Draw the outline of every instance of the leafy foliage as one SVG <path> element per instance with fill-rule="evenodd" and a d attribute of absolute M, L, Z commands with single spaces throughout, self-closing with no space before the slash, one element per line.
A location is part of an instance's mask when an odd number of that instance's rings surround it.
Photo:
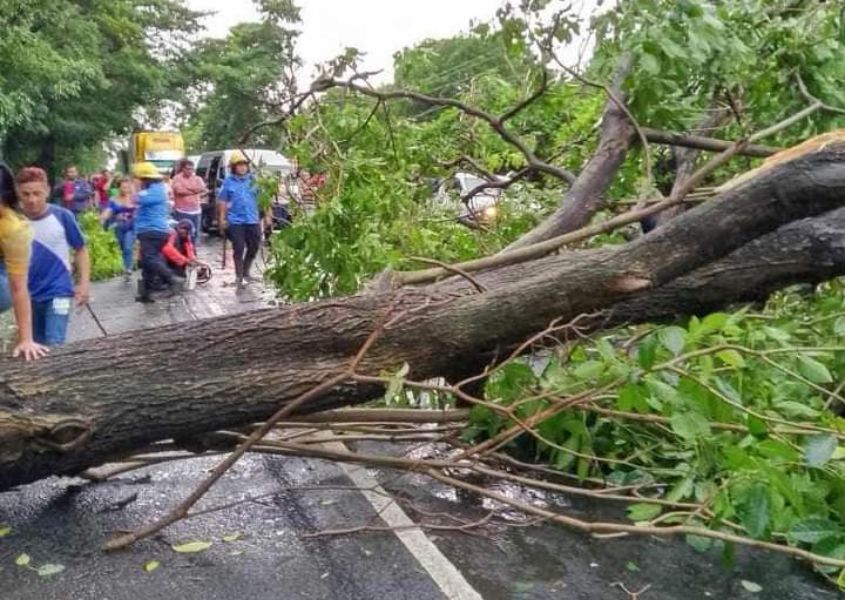
<path fill-rule="evenodd" d="M 91 210 L 82 214 L 79 221 L 88 246 L 91 264 L 91 276 L 92 282 L 111 278 L 124 272 L 120 248 L 114 235 L 111 231 L 105 230 L 101 224 L 98 215 Z"/>
<path fill-rule="evenodd" d="M 486 123 L 451 108 L 431 107 L 403 101 L 381 106 L 353 94 L 333 90 L 286 125 L 287 151 L 308 167 L 321 166 L 331 172 L 331 184 L 321 192 L 316 216 L 298 221 L 278 238 L 273 251 L 277 266 L 270 272 L 282 295 L 298 299 L 353 292 L 368 278 L 385 268 L 414 268 L 413 256 L 425 256 L 448 262 L 489 254 L 509 244 L 560 204 L 559 182 L 537 175 L 508 190 L 505 216 L 489 231 L 464 231 L 450 219 L 456 212 L 435 211 L 427 201 L 432 195 L 431 179 L 474 168 L 454 163 L 461 156 L 471 156 L 486 170 L 504 174 L 524 167 L 526 159 Z M 844 104 L 839 83 L 845 58 L 840 37 L 841 13 L 831 4 L 792 8 L 792 3 L 734 0 L 717 4 L 701 1 L 638 0 L 622 3 L 595 18 L 592 26 L 600 42 L 586 72 L 595 80 L 607 82 L 623 54 L 634 57 L 634 67 L 625 85 L 633 113 L 641 123 L 666 129 L 687 130 L 712 111 L 732 107 L 719 135 L 736 139 L 785 118 L 807 103 L 798 90 L 797 75 L 826 102 Z M 405 87 L 447 96 L 500 115 L 538 88 L 541 65 L 530 40 L 550 33 L 549 23 L 541 17 L 548 2 L 504 8 L 493 22 L 476 25 L 470 33 L 446 40 L 430 40 L 397 54 L 395 87 Z M 596 128 L 606 99 L 603 92 L 562 76 L 552 80 L 545 94 L 509 120 L 507 125 L 539 156 L 578 172 L 595 146 Z M 607 206 L 594 217 L 603 220 L 630 206 L 618 202 L 642 195 L 644 173 L 642 153 L 634 148 L 609 189 Z M 842 117 L 819 112 L 766 142 L 791 146 L 812 134 L 839 126 Z M 721 168 L 706 185 L 716 185 L 753 165 L 750 159 L 738 159 Z M 558 37 L 566 39 L 582 25 L 566 12 Z M 625 231 L 591 239 L 590 247 L 625 241 Z"/>
<path fill-rule="evenodd" d="M 587 342 L 581 341 L 556 354 L 543 369 L 522 360 L 505 365 L 486 386 L 487 401 L 512 408 L 514 419 L 504 418 L 500 412 L 481 406 L 474 407 L 468 438 L 490 437 L 513 425 L 516 418 L 525 421 L 580 393 L 601 389 L 576 408 L 560 410 L 534 424 L 532 435 L 522 435 L 511 443 L 510 450 L 525 459 L 545 461 L 582 479 L 596 479 L 616 485 L 639 485 L 664 501 L 700 503 L 702 510 L 678 509 L 660 517 L 664 523 L 704 524 L 718 529 L 737 524 L 751 537 L 803 545 L 825 556 L 845 556 L 845 448 L 842 444 L 845 400 L 832 374 L 845 372 L 845 338 L 836 325 L 845 313 L 845 284 L 834 280 L 809 298 L 793 291 L 775 296 L 760 315 L 746 310 L 691 318 L 682 326 L 621 329 Z M 651 521 L 668 510 L 664 506 L 647 503 L 632 505 L 627 514 L 634 521 Z"/>

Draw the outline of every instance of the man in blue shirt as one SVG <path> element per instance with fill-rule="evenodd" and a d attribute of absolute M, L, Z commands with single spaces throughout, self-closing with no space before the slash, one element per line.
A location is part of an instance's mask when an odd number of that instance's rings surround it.
<path fill-rule="evenodd" d="M 73 214 L 64 208 L 46 204 L 50 191 L 46 173 L 38 167 L 29 167 L 21 170 L 16 177 L 17 190 L 24 213 L 29 218 L 33 232 L 32 252 L 28 280 L 28 286 L 32 303 L 33 337 L 37 343 L 48 345 L 60 345 L 65 342 L 72 303 L 74 299 L 79 307 L 88 302 L 90 283 L 90 265 L 89 256 L 82 234 Z M 79 279 L 78 285 L 74 286 L 73 275 L 70 259 L 72 250 Z"/>
<path fill-rule="evenodd" d="M 218 222 L 224 235 L 228 235 L 232 243 L 236 275 L 236 286 L 242 290 L 248 282 L 258 281 L 251 276 L 251 268 L 260 247 L 261 239 L 261 231 L 259 210 L 257 198 L 257 188 L 254 175 L 250 172 L 248 159 L 241 151 L 234 151 L 229 161 L 231 172 L 225 179 L 217 196 L 218 210 Z"/>

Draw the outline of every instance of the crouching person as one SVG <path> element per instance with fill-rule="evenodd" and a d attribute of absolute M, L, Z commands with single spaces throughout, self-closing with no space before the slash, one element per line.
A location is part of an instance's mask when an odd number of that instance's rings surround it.
<path fill-rule="evenodd" d="M 162 253 L 170 268 L 178 275 L 185 278 L 188 266 L 197 264 L 196 254 L 192 239 L 194 234 L 193 221 L 186 219 L 179 221 L 176 227 L 172 232 L 166 244 L 163 249 Z"/>
<path fill-rule="evenodd" d="M 69 210 L 47 203 L 50 190 L 46 174 L 42 169 L 35 167 L 21 169 L 16 178 L 16 189 L 25 215 L 29 218 L 33 233 L 32 250 L 28 281 L 28 285 L 32 303 L 33 338 L 37 343 L 53 346 L 65 343 L 71 310 L 74 300 L 79 307 L 88 302 L 90 285 L 90 265 L 89 256 L 83 236 L 74 216 Z M 79 282 L 75 286 L 71 264 L 72 253 L 74 259 Z"/>

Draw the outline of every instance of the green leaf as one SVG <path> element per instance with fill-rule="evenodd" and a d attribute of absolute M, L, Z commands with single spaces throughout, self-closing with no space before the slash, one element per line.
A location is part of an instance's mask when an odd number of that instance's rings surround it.
<path fill-rule="evenodd" d="M 802 354 L 798 354 L 798 369 L 801 374 L 811 382 L 819 384 L 831 383 L 833 379 L 827 367 L 814 359 Z"/>
<path fill-rule="evenodd" d="M 758 438 L 765 437 L 768 433 L 768 428 L 765 421 L 752 415 L 747 418 L 746 423 L 750 433 Z"/>
<path fill-rule="evenodd" d="M 682 59 L 686 58 L 686 54 L 681 46 L 670 39 L 665 37 L 663 37 L 656 40 L 660 48 L 669 58 Z"/>
<path fill-rule="evenodd" d="M 657 410 L 662 410 L 663 404 L 675 405 L 679 399 L 679 393 L 675 388 L 655 378 L 651 377 L 646 381 L 646 385 L 652 393 L 652 396 L 646 398 L 650 405 Z M 659 400 L 655 403 L 648 400 L 653 399 Z"/>
<path fill-rule="evenodd" d="M 718 351 L 716 355 L 720 360 L 726 364 L 735 368 L 742 368 L 745 366 L 745 362 L 741 354 L 737 351 L 732 349 Z"/>
<path fill-rule="evenodd" d="M 709 333 L 721 331 L 727 323 L 729 317 L 726 313 L 718 312 L 716 313 L 712 313 L 708 315 L 702 320 L 701 329 Z"/>
<path fill-rule="evenodd" d="M 12 529 L 11 527 L 5 524 L 0 524 L 0 538 L 8 536 L 11 533 Z"/>
<path fill-rule="evenodd" d="M 159 560 L 150 560 L 145 563 L 143 567 L 144 571 L 149 573 L 159 568 L 160 564 Z"/>
<path fill-rule="evenodd" d="M 822 518 L 807 518 L 795 523 L 789 531 L 788 536 L 791 540 L 813 544 L 832 536 L 843 533 L 842 529 L 836 526 L 832 521 Z"/>
<path fill-rule="evenodd" d="M 641 341 L 638 347 L 638 362 L 641 368 L 648 370 L 653 366 L 656 360 L 657 339 L 655 335 L 650 335 Z"/>
<path fill-rule="evenodd" d="M 767 336 L 775 341 L 779 342 L 784 343 L 788 342 L 791 337 L 789 333 L 781 329 L 772 327 L 764 326 L 762 330 Z"/>
<path fill-rule="evenodd" d="M 845 539 L 841 536 L 832 536 L 821 540 L 812 546 L 812 552 L 824 556 L 840 559 L 845 559 Z M 829 569 L 831 573 L 837 570 L 835 567 L 823 567 L 819 566 L 820 570 Z"/>
<path fill-rule="evenodd" d="M 829 461 L 837 447 L 837 438 L 832 434 L 825 434 L 821 435 L 816 435 L 808 437 L 805 445 L 805 460 L 808 466 L 813 467 L 820 467 Z"/>
<path fill-rule="evenodd" d="M 38 575 L 44 577 L 48 577 L 60 573 L 65 570 L 64 565 L 58 564 L 52 564 L 48 563 L 43 565 L 42 565 L 36 569 Z"/>
<path fill-rule="evenodd" d="M 768 458 L 775 458 L 796 463 L 800 458 L 799 453 L 786 443 L 776 440 L 768 439 L 760 442 L 755 446 L 760 454 Z"/>
<path fill-rule="evenodd" d="M 640 57 L 640 63 L 644 70 L 651 75 L 655 76 L 660 73 L 660 64 L 656 57 L 651 54 L 644 52 Z"/>
<path fill-rule="evenodd" d="M 676 356 L 680 354 L 684 348 L 686 332 L 683 328 L 676 326 L 671 326 L 661 329 L 658 333 L 658 337 L 662 345 L 674 355 Z"/>
<path fill-rule="evenodd" d="M 740 583 L 742 587 L 746 590 L 751 593 L 758 593 L 762 591 L 763 587 L 758 583 L 747 580 L 741 580 Z"/>
<path fill-rule="evenodd" d="M 838 337 L 845 337 L 845 317 L 840 317 L 834 322 L 833 329 L 834 334 Z"/>
<path fill-rule="evenodd" d="M 636 522 L 649 521 L 661 514 L 662 508 L 660 505 L 648 503 L 638 503 L 629 506 L 627 509 L 628 518 Z"/>
<path fill-rule="evenodd" d="M 16 558 L 15 563 L 18 566 L 27 566 L 30 564 L 31 560 L 30 556 L 26 553 L 22 553 Z"/>
<path fill-rule="evenodd" d="M 605 365 L 601 361 L 593 360 L 589 360 L 577 365 L 572 372 L 579 379 L 584 380 L 588 380 L 596 378 L 604 371 Z"/>
<path fill-rule="evenodd" d="M 712 547 L 713 543 L 713 539 L 706 537 L 694 535 L 687 535 L 685 538 L 686 542 L 696 550 L 700 552 L 704 552 L 708 550 Z"/>
<path fill-rule="evenodd" d="M 626 564 L 626 570 L 630 572 L 640 572 L 640 568 L 635 561 L 628 561 Z"/>
<path fill-rule="evenodd" d="M 672 502 L 676 502 L 691 495 L 694 490 L 694 479 L 691 475 L 677 482 L 667 494 L 666 493 L 665 499 Z"/>
<path fill-rule="evenodd" d="M 198 553 L 206 550 L 212 546 L 212 542 L 202 541 L 193 541 L 182 544 L 171 546 L 174 551 L 178 553 Z"/>
<path fill-rule="evenodd" d="M 820 412 L 802 403 L 794 401 L 784 401 L 776 404 L 775 407 L 787 417 L 795 417 L 812 419 L 817 418 L 820 414 Z"/>
<path fill-rule="evenodd" d="M 770 511 L 770 493 L 767 485 L 763 483 L 758 482 L 753 484 L 749 490 L 744 502 L 739 508 L 738 513 L 743 526 L 751 537 L 758 539 L 762 538 L 765 534 L 769 524 L 771 516 Z"/>
<path fill-rule="evenodd" d="M 226 542 L 232 542 L 236 541 L 240 538 L 242 534 L 239 532 L 237 532 L 232 534 L 226 535 L 222 537 L 222 540 Z"/>
<path fill-rule="evenodd" d="M 705 436 L 710 433 L 710 425 L 706 418 L 697 413 L 690 412 L 684 413 L 676 413 L 670 419 L 670 423 L 673 431 L 681 437 L 687 440 L 692 441 L 699 437 Z"/>

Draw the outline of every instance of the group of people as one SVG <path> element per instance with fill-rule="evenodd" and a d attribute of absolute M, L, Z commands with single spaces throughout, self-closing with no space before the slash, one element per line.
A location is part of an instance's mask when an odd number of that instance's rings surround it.
<path fill-rule="evenodd" d="M 197 263 L 195 247 L 197 239 L 202 209 L 202 199 L 208 192 L 202 179 L 194 173 L 194 165 L 186 160 L 180 163 L 172 180 L 173 215 L 177 222 L 175 231 L 169 226 L 170 196 L 162 176 L 152 163 L 141 163 L 135 166 L 133 174 L 138 184 L 138 192 L 133 201 L 135 207 L 133 230 L 140 245 L 142 276 L 137 299 L 141 302 L 152 302 L 151 292 L 163 286 L 174 294 L 186 272 L 186 268 Z M 226 177 L 216 195 L 216 202 L 220 232 L 231 240 L 235 270 L 235 285 L 241 290 L 249 283 L 259 281 L 252 273 L 252 267 L 260 247 L 262 233 L 257 184 L 246 155 L 235 151 L 229 160 L 230 174 Z M 121 203 L 121 208 L 125 210 L 127 205 Z"/>
<path fill-rule="evenodd" d="M 51 191 L 45 171 L 37 167 L 25 167 L 15 175 L 0 165 L 0 313 L 13 309 L 19 335 L 12 354 L 32 360 L 45 356 L 49 346 L 64 344 L 72 303 L 82 306 L 89 301 L 90 261 L 84 237 L 76 220 L 80 212 L 99 207 L 101 222 L 113 230 L 122 251 L 126 276 L 130 276 L 134 268 L 136 241 L 140 249 L 141 278 L 136 301 L 147 303 L 153 301 L 152 292 L 162 288 L 174 293 L 180 289 L 187 269 L 197 263 L 196 243 L 206 185 L 194 172 L 194 165 L 185 159 L 178 164 L 169 186 L 155 165 L 144 161 L 133 166 L 132 176 L 93 184 L 79 177 L 76 168 L 67 168 L 65 179 Z M 220 232 L 231 240 L 237 288 L 242 289 L 250 282 L 259 281 L 252 275 L 252 267 L 260 247 L 262 233 L 257 184 L 248 159 L 242 152 L 234 152 L 229 161 L 230 172 L 216 195 L 217 214 Z M 108 196 L 106 201 L 99 200 L 98 184 Z M 171 226 L 171 216 L 177 220 L 175 228 Z M 100 173 L 104 181 L 109 174 Z"/>

